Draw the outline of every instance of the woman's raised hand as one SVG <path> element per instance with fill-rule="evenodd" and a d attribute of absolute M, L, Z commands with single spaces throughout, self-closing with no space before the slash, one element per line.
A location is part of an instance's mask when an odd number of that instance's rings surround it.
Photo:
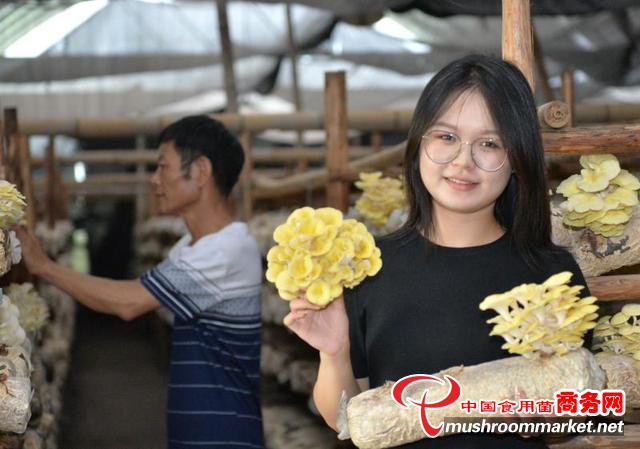
<path fill-rule="evenodd" d="M 343 298 L 341 295 L 323 308 L 310 302 L 305 298 L 295 299 L 290 302 L 290 313 L 284 317 L 284 324 L 315 349 L 330 356 L 334 356 L 347 351 L 349 347 L 348 322 Z"/>

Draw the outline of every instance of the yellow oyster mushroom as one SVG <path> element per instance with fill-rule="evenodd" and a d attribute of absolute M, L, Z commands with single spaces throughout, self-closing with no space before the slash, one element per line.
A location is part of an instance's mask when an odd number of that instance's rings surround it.
<path fill-rule="evenodd" d="M 285 270 L 279 274 L 277 278 L 275 283 L 278 290 L 284 290 L 293 292 L 298 290 L 294 280 L 290 275 L 287 270 Z"/>
<path fill-rule="evenodd" d="M 301 251 L 292 258 L 288 266 L 289 275 L 295 279 L 299 279 L 307 277 L 313 269 L 313 261 L 311 257 L 308 253 Z"/>
<path fill-rule="evenodd" d="M 630 317 L 624 313 L 622 312 L 616 313 L 618 314 L 613 315 L 610 321 L 611 325 L 616 326 L 622 325 L 627 323 L 627 321 Z"/>
<path fill-rule="evenodd" d="M 579 193 L 572 196 L 567 200 L 568 206 L 572 210 L 579 212 L 586 212 L 590 210 L 595 210 L 593 211 L 601 210 L 604 206 L 604 202 L 599 196 L 592 193 Z"/>
<path fill-rule="evenodd" d="M 627 304 L 622 307 L 621 312 L 630 317 L 639 316 L 640 316 L 640 304 L 634 303 L 632 304 Z"/>
<path fill-rule="evenodd" d="M 323 207 L 325 208 L 320 208 L 315 211 L 315 217 L 321 220 L 325 225 L 339 227 L 342 223 L 343 219 L 343 215 L 341 211 L 337 209 L 328 207 Z"/>
<path fill-rule="evenodd" d="M 299 233 L 311 238 L 319 236 L 323 234 L 326 229 L 326 225 L 320 220 L 314 217 L 307 219 L 300 222 L 296 230 Z"/>
<path fill-rule="evenodd" d="M 310 246 L 309 251 L 312 256 L 321 256 L 329 252 L 333 246 L 333 242 L 334 238 L 330 238 L 331 234 L 330 232 L 325 236 L 321 236 L 316 238 L 311 242 Z"/>
<path fill-rule="evenodd" d="M 581 191 L 576 183 L 581 179 L 581 175 L 575 174 L 569 177 L 561 182 L 557 187 L 556 192 L 562 195 L 567 198 Z"/>
<path fill-rule="evenodd" d="M 331 299 L 331 287 L 327 283 L 320 281 L 314 281 L 309 287 L 306 291 L 307 298 L 310 302 L 318 305 L 323 306 L 329 303 Z"/>
<path fill-rule="evenodd" d="M 271 282 L 274 283 L 281 272 L 282 273 L 286 268 L 287 267 L 283 264 L 278 263 L 274 262 L 272 262 L 268 264 L 268 268 L 265 274 L 266 279 Z"/>
<path fill-rule="evenodd" d="M 375 172 L 363 172 L 359 173 L 360 181 L 356 181 L 355 184 L 358 188 L 362 188 L 366 186 L 370 185 L 374 183 L 382 177 L 382 172 L 377 171 Z"/>
<path fill-rule="evenodd" d="M 343 293 L 343 287 L 339 284 L 332 284 L 330 288 L 330 294 L 331 298 L 336 298 L 342 295 Z"/>
<path fill-rule="evenodd" d="M 332 252 L 336 252 L 342 255 L 342 259 L 352 259 L 355 255 L 355 251 L 354 244 L 352 240 L 343 238 L 338 236 L 333 242 L 333 246 L 331 250 Z"/>
<path fill-rule="evenodd" d="M 377 274 L 380 270 L 382 267 L 382 261 L 380 257 L 375 255 L 370 258 L 369 259 L 370 263 L 370 267 L 366 274 L 369 276 L 373 276 Z"/>
<path fill-rule="evenodd" d="M 551 276 L 545 281 L 544 281 L 542 285 L 547 288 L 551 288 L 558 287 L 564 284 L 567 284 L 571 280 L 573 273 L 566 271 L 565 272 L 561 272 Z"/>
<path fill-rule="evenodd" d="M 295 292 L 287 291 L 289 290 L 278 289 L 278 294 L 282 299 L 290 301 L 295 299 L 299 297 L 298 296 Z"/>
<path fill-rule="evenodd" d="M 278 225 L 274 231 L 273 238 L 275 242 L 281 245 L 286 245 L 295 237 L 295 233 L 293 229 L 286 223 L 284 224 Z"/>
<path fill-rule="evenodd" d="M 619 169 L 619 163 L 617 159 L 614 155 L 610 154 L 591 154 L 589 155 L 584 155 L 580 157 L 579 161 L 582 167 L 592 169 L 597 169 L 601 167 L 605 164 L 617 164 Z"/>
<path fill-rule="evenodd" d="M 314 217 L 315 213 L 314 209 L 310 207 L 303 207 L 295 210 L 290 214 L 286 221 L 286 222 L 290 227 L 295 229 L 296 225 L 302 222 Z"/>
<path fill-rule="evenodd" d="M 616 201 L 620 204 L 627 206 L 635 206 L 639 204 L 638 197 L 638 192 L 629 189 L 624 187 L 619 187 L 605 197 L 605 201 L 610 198 L 612 199 L 611 202 Z"/>
<path fill-rule="evenodd" d="M 596 305 L 586 305 L 570 312 L 563 322 L 562 321 L 561 327 L 567 326 L 582 318 L 595 312 L 599 307 Z"/>
<path fill-rule="evenodd" d="M 611 183 L 631 190 L 640 190 L 640 180 L 635 176 L 625 169 L 621 169 L 619 174 L 615 178 L 611 180 Z"/>
<path fill-rule="evenodd" d="M 599 219 L 600 223 L 605 224 L 613 225 L 625 223 L 631 218 L 626 214 L 623 211 L 612 210 L 607 212 L 604 216 Z"/>
<path fill-rule="evenodd" d="M 268 262 L 285 263 L 290 259 L 291 255 L 284 247 L 280 246 L 273 246 L 268 252 L 266 257 Z"/>
<path fill-rule="evenodd" d="M 373 250 L 375 246 L 375 242 L 370 235 L 357 235 L 354 239 L 354 253 L 355 257 L 362 259 L 367 259 L 373 254 Z"/>
<path fill-rule="evenodd" d="M 609 172 L 605 172 L 600 170 L 582 169 L 581 172 L 581 179 L 578 180 L 576 184 L 583 192 L 598 192 L 606 189 L 609 184 L 609 181 L 616 176 Z"/>

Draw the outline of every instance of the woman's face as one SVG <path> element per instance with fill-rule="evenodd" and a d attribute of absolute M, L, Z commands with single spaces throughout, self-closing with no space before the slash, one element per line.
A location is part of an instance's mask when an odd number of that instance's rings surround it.
<path fill-rule="evenodd" d="M 506 187 L 511 174 L 511 168 L 508 158 L 500 168 L 491 172 L 478 168 L 472 158 L 470 142 L 500 140 L 497 128 L 490 114 L 483 96 L 477 90 L 465 91 L 438 117 L 427 131 L 449 142 L 456 137 L 463 142 L 461 150 L 455 159 L 445 164 L 436 163 L 426 155 L 427 138 L 422 139 L 420 153 L 420 171 L 422 182 L 431 195 L 434 216 L 441 216 L 443 212 L 451 212 L 461 214 L 493 214 L 494 204 Z"/>

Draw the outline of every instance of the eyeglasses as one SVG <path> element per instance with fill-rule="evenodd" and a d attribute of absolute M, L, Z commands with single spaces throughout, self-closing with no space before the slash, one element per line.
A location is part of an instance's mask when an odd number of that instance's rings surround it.
<path fill-rule="evenodd" d="M 456 135 L 452 133 L 444 131 L 431 131 L 422 136 L 424 144 L 423 149 L 430 160 L 437 164 L 445 165 L 451 162 L 458 157 L 462 149 L 462 144 L 466 144 L 470 145 L 472 159 L 477 167 L 484 171 L 493 172 L 497 171 L 503 167 L 507 159 L 507 150 L 499 139 L 494 138 L 482 137 L 470 142 L 463 141 Z"/>

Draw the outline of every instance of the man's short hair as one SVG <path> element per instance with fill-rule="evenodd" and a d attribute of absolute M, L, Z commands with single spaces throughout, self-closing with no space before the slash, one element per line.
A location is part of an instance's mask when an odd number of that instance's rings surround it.
<path fill-rule="evenodd" d="M 236 137 L 220 122 L 206 115 L 186 116 L 168 126 L 159 135 L 160 144 L 172 142 L 179 155 L 184 175 L 188 178 L 190 165 L 199 157 L 203 156 L 208 158 L 212 166 L 212 172 L 215 184 L 221 195 L 228 197 L 238 179 L 244 163 L 244 151 Z"/>

